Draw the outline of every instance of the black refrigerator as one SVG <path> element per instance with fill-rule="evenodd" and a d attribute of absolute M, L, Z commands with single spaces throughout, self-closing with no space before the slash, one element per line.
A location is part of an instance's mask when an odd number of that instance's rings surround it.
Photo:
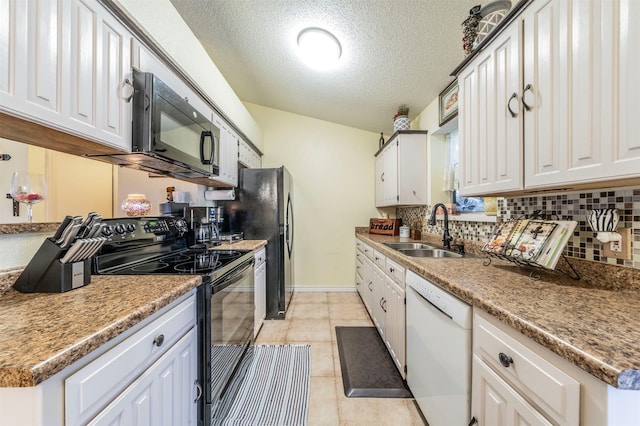
<path fill-rule="evenodd" d="M 267 270 L 266 283 L 266 319 L 284 319 L 294 290 L 293 263 L 294 231 L 294 222 L 292 177 L 285 167 L 264 169 L 240 169 L 239 180 L 235 201 L 220 201 L 218 205 L 224 207 L 224 219 L 221 225 L 221 233 L 244 232 L 244 239 L 259 240 L 267 240 L 266 253 Z"/>

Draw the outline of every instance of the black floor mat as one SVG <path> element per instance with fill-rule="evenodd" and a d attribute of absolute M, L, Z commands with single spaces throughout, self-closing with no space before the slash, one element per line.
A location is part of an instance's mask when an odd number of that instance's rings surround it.
<path fill-rule="evenodd" d="M 403 380 L 384 343 L 381 339 L 375 327 L 343 327 L 337 326 L 336 332 L 345 396 L 350 397 L 403 398 L 412 398 L 413 396 Z"/>

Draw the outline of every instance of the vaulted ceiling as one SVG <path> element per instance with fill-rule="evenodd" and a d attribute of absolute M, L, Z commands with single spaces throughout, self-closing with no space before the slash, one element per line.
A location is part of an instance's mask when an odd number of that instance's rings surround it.
<path fill-rule="evenodd" d="M 241 100 L 273 108 L 376 132 L 392 133 L 392 118 L 401 103 L 409 105 L 411 119 L 421 112 L 453 79 L 449 74 L 463 58 L 461 23 L 478 0 L 185 0 L 171 0 Z M 319 72 L 309 68 L 299 58 L 295 50 L 298 33 L 306 27 L 320 27 L 333 33 L 342 44 L 342 56 L 338 67 L 330 71 Z"/>

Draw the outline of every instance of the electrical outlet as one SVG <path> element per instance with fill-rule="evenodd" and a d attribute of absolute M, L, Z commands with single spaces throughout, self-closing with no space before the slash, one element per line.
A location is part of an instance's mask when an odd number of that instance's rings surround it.
<path fill-rule="evenodd" d="M 632 259 L 631 258 L 631 228 L 624 228 L 616 230 L 622 237 L 620 241 L 615 241 L 608 243 L 604 243 L 604 257 L 628 260 Z"/>

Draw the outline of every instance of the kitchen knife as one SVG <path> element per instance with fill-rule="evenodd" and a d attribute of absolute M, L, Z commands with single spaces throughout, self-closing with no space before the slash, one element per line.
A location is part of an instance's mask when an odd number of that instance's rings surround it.
<path fill-rule="evenodd" d="M 72 218 L 72 219 L 63 231 L 61 235 L 55 242 L 58 246 L 61 246 L 71 232 L 74 226 L 77 225 L 79 227 L 82 220 L 82 216 L 76 216 Z"/>
<path fill-rule="evenodd" d="M 91 229 L 87 235 L 87 238 L 94 238 L 98 236 L 100 232 L 101 224 L 101 222 L 94 222 Z"/>
<path fill-rule="evenodd" d="M 78 233 L 78 238 L 83 238 L 87 237 L 88 232 L 90 231 L 95 218 L 98 214 L 95 212 L 90 212 L 87 216 L 84 222 L 82 223 L 81 228 Z"/>
<path fill-rule="evenodd" d="M 76 223 L 66 235 L 63 240 L 61 244 L 59 244 L 60 248 L 65 249 L 70 247 L 77 235 L 80 229 L 81 225 Z"/>
<path fill-rule="evenodd" d="M 53 237 L 54 241 L 56 241 L 62 236 L 63 232 L 66 228 L 71 222 L 73 218 L 72 216 L 67 215 L 63 220 L 60 225 Z"/>
<path fill-rule="evenodd" d="M 85 243 L 84 245 L 85 240 L 78 240 L 73 245 L 60 260 L 61 263 L 68 263 L 72 261 L 76 256 L 77 258 L 78 253 L 82 251 L 83 247 L 85 247 Z"/>
<path fill-rule="evenodd" d="M 85 255 L 84 259 L 90 258 L 97 254 L 105 242 L 107 238 L 102 238 L 98 238 L 94 239 L 97 240 L 90 248 L 88 254 Z"/>

